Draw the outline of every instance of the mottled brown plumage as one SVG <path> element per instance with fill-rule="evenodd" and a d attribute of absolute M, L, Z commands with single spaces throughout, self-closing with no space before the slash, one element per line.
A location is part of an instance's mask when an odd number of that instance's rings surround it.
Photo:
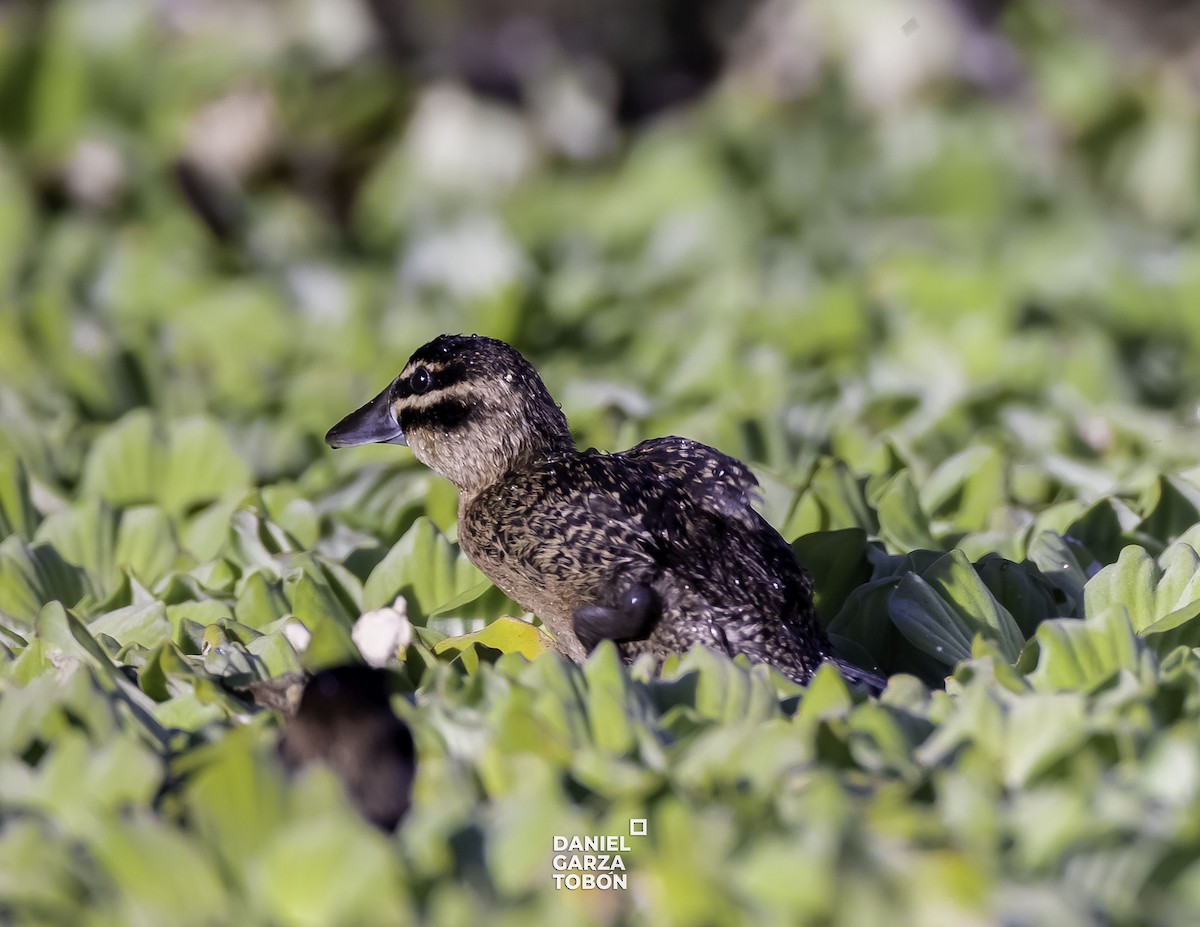
<path fill-rule="evenodd" d="M 374 442 L 408 443 L 418 458 L 459 487 L 459 543 L 472 562 L 512 598 L 543 620 L 564 653 L 581 661 L 600 638 L 614 639 L 626 660 L 647 652 L 659 658 L 699 645 L 773 665 L 798 682 L 806 682 L 821 661 L 836 659 L 813 610 L 811 580 L 780 535 L 750 505 L 758 482 L 743 464 L 705 445 L 678 436 L 649 440 L 619 454 L 576 450 L 566 419 L 530 363 L 504 342 L 477 336 L 441 336 L 418 350 L 395 381 L 381 395 L 331 429 L 326 440 L 335 447 Z M 878 687 L 879 679 L 837 661 L 848 676 Z"/>

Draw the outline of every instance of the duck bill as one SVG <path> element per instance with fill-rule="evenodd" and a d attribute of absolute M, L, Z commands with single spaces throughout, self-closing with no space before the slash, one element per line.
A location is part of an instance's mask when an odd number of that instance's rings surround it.
<path fill-rule="evenodd" d="M 407 440 L 395 416 L 390 399 L 391 385 L 368 403 L 345 417 L 328 431 L 325 437 L 326 443 L 333 448 L 351 447 L 372 444 L 390 444 L 407 445 Z"/>

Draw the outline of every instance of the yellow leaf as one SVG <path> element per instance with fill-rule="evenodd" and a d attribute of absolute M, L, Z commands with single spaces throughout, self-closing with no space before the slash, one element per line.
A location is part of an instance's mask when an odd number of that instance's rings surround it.
<path fill-rule="evenodd" d="M 436 644 L 433 649 L 435 654 L 465 650 L 474 642 L 506 653 L 519 653 L 530 659 L 553 647 L 553 643 L 547 635 L 528 622 L 517 618 L 500 617 L 478 632 L 444 639 Z"/>

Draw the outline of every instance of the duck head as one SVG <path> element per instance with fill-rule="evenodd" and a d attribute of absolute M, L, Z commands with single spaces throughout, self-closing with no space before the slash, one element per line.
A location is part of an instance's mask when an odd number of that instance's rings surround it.
<path fill-rule="evenodd" d="M 442 335 L 417 350 L 394 381 L 376 397 L 329 430 L 325 441 L 335 448 L 377 443 L 409 445 L 418 459 L 466 493 L 476 493 L 513 470 L 574 446 L 565 416 L 547 390 L 535 369 L 514 348 L 498 340 L 474 335 Z"/>

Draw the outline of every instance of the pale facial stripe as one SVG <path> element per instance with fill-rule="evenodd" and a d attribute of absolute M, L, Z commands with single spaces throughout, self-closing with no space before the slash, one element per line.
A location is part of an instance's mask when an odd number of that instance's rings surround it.
<path fill-rule="evenodd" d="M 419 409 L 433 406 L 445 401 L 453 401 L 469 402 L 473 396 L 477 396 L 478 392 L 472 385 L 470 381 L 458 381 L 439 389 L 434 385 L 426 393 L 401 395 L 393 400 L 393 412 L 398 415 L 404 410 L 411 409 Z"/>

